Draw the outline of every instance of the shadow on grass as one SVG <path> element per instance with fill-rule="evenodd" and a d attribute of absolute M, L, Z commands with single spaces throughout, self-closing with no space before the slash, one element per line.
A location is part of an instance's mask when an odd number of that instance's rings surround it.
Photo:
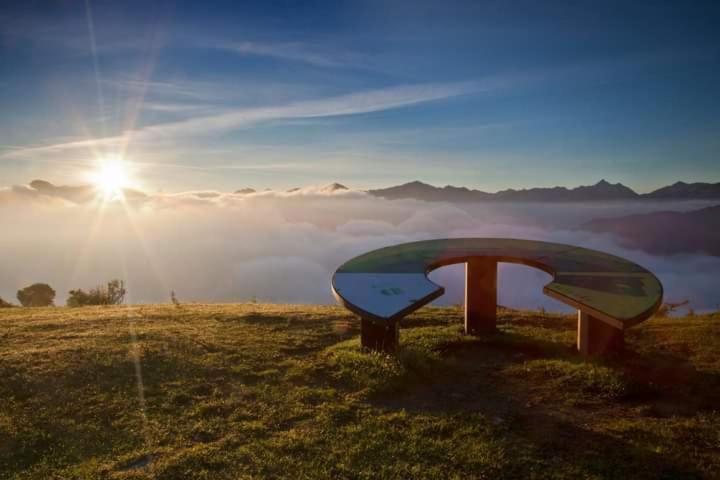
<path fill-rule="evenodd" d="M 629 348 L 626 352 L 604 359 L 585 360 L 578 355 L 573 345 L 515 332 L 508 322 L 499 322 L 502 331 L 486 337 L 468 337 L 461 334 L 459 326 L 428 326 L 429 321 L 407 322 L 419 326 L 402 330 L 402 346 L 395 356 L 362 353 L 356 339 L 328 349 L 333 376 L 350 389 L 365 389 L 365 397 L 371 405 L 385 410 L 454 415 L 463 412 L 479 413 L 498 425 L 505 425 L 515 442 L 528 443 L 544 456 L 601 478 L 703 478 L 702 472 L 687 458 L 652 448 L 648 444 L 662 444 L 661 432 L 643 431 L 644 440 L 636 443 L 621 434 L 604 431 L 608 417 L 626 415 L 640 421 L 671 417 L 691 417 L 718 408 L 720 376 L 696 370 L 686 359 L 666 353 L 638 353 Z M 560 331 L 568 327 L 553 319 L 545 327 Z M 529 319 L 511 325 L 543 327 Z"/>

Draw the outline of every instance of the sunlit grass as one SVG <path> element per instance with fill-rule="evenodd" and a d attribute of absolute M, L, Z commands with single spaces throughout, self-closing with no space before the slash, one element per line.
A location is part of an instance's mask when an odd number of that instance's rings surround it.
<path fill-rule="evenodd" d="M 716 413 L 720 391 L 720 365 L 717 344 L 720 316 L 650 320 L 629 333 L 627 357 L 584 362 L 572 351 L 573 317 L 502 310 L 497 334 L 476 340 L 461 333 L 462 312 L 456 308 L 425 308 L 408 318 L 401 331 L 402 348 L 396 356 L 363 353 L 358 342 L 358 321 L 337 307 L 240 304 L 236 305 L 204 305 L 13 309 L 0 312 L 0 478 L 222 478 L 712 478 L 720 475 L 720 460 L 716 454 L 720 415 Z"/>

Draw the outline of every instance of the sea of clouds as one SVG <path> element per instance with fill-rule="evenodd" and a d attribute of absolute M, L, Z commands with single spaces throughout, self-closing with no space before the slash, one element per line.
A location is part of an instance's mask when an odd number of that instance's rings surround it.
<path fill-rule="evenodd" d="M 667 301 L 689 300 L 695 310 L 716 310 L 720 302 L 720 258 L 701 255 L 680 255 L 661 257 L 621 247 L 614 238 L 576 228 L 593 218 L 663 210 L 689 210 L 704 206 L 700 201 L 658 205 L 646 202 L 589 204 L 468 204 L 458 205 L 410 200 L 384 200 L 362 192 L 309 187 L 292 193 L 268 192 L 246 195 L 205 192 L 129 196 L 126 202 L 70 199 L 62 191 L 38 191 L 28 186 L 0 188 L 0 297 L 14 301 L 16 290 L 35 282 L 47 282 L 58 292 L 57 303 L 62 305 L 69 289 L 91 287 L 115 278 L 126 279 L 131 303 L 168 302 L 172 290 L 181 302 L 226 302 L 250 300 L 297 303 L 334 303 L 329 284 L 333 271 L 349 258 L 375 248 L 415 240 L 451 237 L 506 237 L 552 241 L 602 250 L 631 259 L 654 272 L 664 284 Z M 551 279 L 545 272 L 518 265 L 501 265 L 499 277 L 499 302 L 506 306 L 569 311 L 567 307 L 541 294 L 542 286 Z M 431 279 L 446 287 L 447 293 L 435 303 L 450 304 L 463 302 L 463 266 L 455 265 L 432 272 Z"/>

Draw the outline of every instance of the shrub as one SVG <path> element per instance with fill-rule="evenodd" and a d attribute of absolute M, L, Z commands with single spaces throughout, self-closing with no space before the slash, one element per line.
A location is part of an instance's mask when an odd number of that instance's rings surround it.
<path fill-rule="evenodd" d="M 37 283 L 21 289 L 17 293 L 17 298 L 21 305 L 25 307 L 40 307 L 53 305 L 54 300 L 56 293 L 48 284 L 42 283 Z"/>
<path fill-rule="evenodd" d="M 123 303 L 126 292 L 124 281 L 116 279 L 108 282 L 106 286 L 98 286 L 87 291 L 80 289 L 70 291 L 67 301 L 67 305 L 71 307 L 76 307 L 94 305 L 118 305 Z"/>
<path fill-rule="evenodd" d="M 668 316 L 672 313 L 677 312 L 675 311 L 681 307 L 687 306 L 691 312 L 695 312 L 689 307 L 689 300 L 685 300 L 680 302 L 675 303 L 671 303 L 667 302 L 662 304 L 655 314 L 656 317 L 663 318 Z"/>
<path fill-rule="evenodd" d="M 177 307 L 179 307 L 181 304 L 176 295 L 174 290 L 170 292 L 171 303 Z"/>

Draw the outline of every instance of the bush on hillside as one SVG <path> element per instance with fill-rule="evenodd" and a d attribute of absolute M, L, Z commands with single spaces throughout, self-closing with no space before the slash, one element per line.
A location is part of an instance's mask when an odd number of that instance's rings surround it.
<path fill-rule="evenodd" d="M 179 307 L 181 304 L 176 295 L 174 290 L 170 292 L 171 303 L 177 307 Z"/>
<path fill-rule="evenodd" d="M 54 305 L 54 300 L 56 293 L 48 284 L 42 283 L 37 283 L 21 289 L 17 293 L 17 299 L 23 307 L 41 307 Z"/>
<path fill-rule="evenodd" d="M 75 307 L 95 305 L 118 305 L 123 303 L 126 292 L 124 281 L 115 279 L 107 283 L 106 286 L 101 285 L 86 291 L 79 289 L 70 291 L 67 301 L 67 305 L 71 307 Z"/>
<path fill-rule="evenodd" d="M 6 301 L 0 297 L 0 308 L 10 308 L 16 306 L 11 303 Z"/>

